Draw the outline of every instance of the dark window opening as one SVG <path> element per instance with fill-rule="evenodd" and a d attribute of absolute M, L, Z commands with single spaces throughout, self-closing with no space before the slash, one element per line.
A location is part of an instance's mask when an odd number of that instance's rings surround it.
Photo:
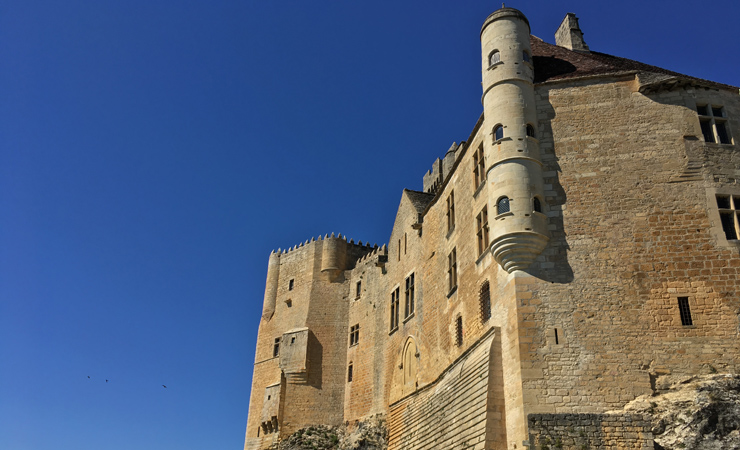
<path fill-rule="evenodd" d="M 457 273 L 456 252 L 456 248 L 453 248 L 452 252 L 448 256 L 448 288 L 450 292 L 457 287 Z"/>
<path fill-rule="evenodd" d="M 351 326 L 350 333 L 350 341 L 349 345 L 352 346 L 358 344 L 359 340 L 359 324 L 355 324 L 357 325 Z"/>
<path fill-rule="evenodd" d="M 731 137 L 724 109 L 722 106 L 702 105 L 697 105 L 697 112 L 699 116 L 700 126 L 705 142 L 711 143 L 732 144 Z"/>
<path fill-rule="evenodd" d="M 554 330 L 555 344 L 558 345 L 559 343 L 558 329 L 556 327 Z"/>
<path fill-rule="evenodd" d="M 289 291 L 292 291 L 294 287 L 294 279 L 291 279 L 289 282 Z"/>
<path fill-rule="evenodd" d="M 494 140 L 497 141 L 503 138 L 504 136 L 503 127 L 502 125 L 498 125 L 494 127 L 493 132 Z"/>
<path fill-rule="evenodd" d="M 479 295 L 481 318 L 484 323 L 491 318 L 491 306 L 490 287 L 489 280 L 485 280 L 481 287 Z"/>
<path fill-rule="evenodd" d="M 449 232 L 453 230 L 455 225 L 455 208 L 454 195 L 454 191 L 452 191 L 447 199 L 447 216 L 446 214 L 447 222 L 447 231 Z"/>
<path fill-rule="evenodd" d="M 531 60 L 529 53 L 527 51 L 523 51 L 523 55 L 522 55 L 524 63 L 525 62 L 530 62 Z"/>
<path fill-rule="evenodd" d="M 396 288 L 391 295 L 391 302 L 390 315 L 391 313 L 390 322 L 390 330 L 393 331 L 398 327 L 399 321 L 400 288 Z"/>
<path fill-rule="evenodd" d="M 274 342 L 273 351 L 273 357 L 278 357 L 279 355 L 279 351 L 281 338 L 275 338 Z"/>
<path fill-rule="evenodd" d="M 721 221 L 721 225 L 727 240 L 738 240 L 740 233 L 740 196 L 718 195 L 716 198 L 718 208 Z"/>
<path fill-rule="evenodd" d="M 482 210 L 477 217 L 476 221 L 477 223 L 477 231 L 478 253 L 479 256 L 483 254 L 487 249 L 489 241 L 489 230 L 487 212 L 487 206 L 482 209 Z"/>
<path fill-rule="evenodd" d="M 497 205 L 497 214 L 501 214 L 505 213 L 510 212 L 510 203 L 508 197 L 503 197 L 498 200 Z"/>
<path fill-rule="evenodd" d="M 536 212 L 542 212 L 541 202 L 539 198 L 535 197 L 534 196 L 533 203 L 533 210 Z"/>
<path fill-rule="evenodd" d="M 292 338 L 291 336 L 291 344 L 294 344 L 295 343 L 295 339 L 296 339 L 294 335 Z"/>
<path fill-rule="evenodd" d="M 526 135 L 530 137 L 535 137 L 535 130 L 533 126 L 531 124 L 527 124 L 526 129 Z"/>
<path fill-rule="evenodd" d="M 361 296 L 361 281 L 358 281 L 356 284 L 356 298 L 360 298 Z"/>
<path fill-rule="evenodd" d="M 478 189 L 485 179 L 485 170 L 484 151 L 482 145 L 474 154 L 474 185 L 475 189 Z"/>
<path fill-rule="evenodd" d="M 710 120 L 701 120 L 700 123 L 702 132 L 705 142 L 714 143 L 715 141 L 713 132 L 711 122 Z"/>
<path fill-rule="evenodd" d="M 683 326 L 689 326 L 693 325 L 688 299 L 688 297 L 678 297 L 678 303 L 681 321 Z"/>
<path fill-rule="evenodd" d="M 415 304 L 415 297 L 414 274 L 412 273 L 405 281 L 405 317 L 410 317 L 414 312 Z"/>
<path fill-rule="evenodd" d="M 353 364 L 354 363 L 350 362 L 348 368 L 347 382 L 352 382 L 353 380 Z"/>
<path fill-rule="evenodd" d="M 458 347 L 462 346 L 463 342 L 463 321 L 461 316 L 458 316 L 456 320 L 456 344 Z"/>

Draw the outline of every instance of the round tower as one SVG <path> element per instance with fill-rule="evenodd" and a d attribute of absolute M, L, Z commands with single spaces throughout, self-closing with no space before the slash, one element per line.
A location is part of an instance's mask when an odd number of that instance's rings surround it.
<path fill-rule="evenodd" d="M 545 209 L 542 171 L 537 134 L 537 122 L 533 82 L 534 72 L 530 42 L 530 26 L 524 14 L 514 8 L 502 8 L 491 14 L 485 21 L 481 31 L 483 104 L 484 112 L 484 150 L 487 163 L 488 211 L 492 253 L 497 262 L 508 272 L 526 269 L 545 247 L 549 239 Z"/>
<path fill-rule="evenodd" d="M 321 270 L 322 273 L 327 273 L 329 281 L 336 281 L 341 273 L 345 270 L 346 263 L 347 241 L 341 238 L 341 234 L 336 238 L 332 232 L 331 237 L 326 237 L 323 241 L 322 249 Z"/>
<path fill-rule="evenodd" d="M 280 269 L 280 260 L 281 252 L 279 248 L 277 252 L 273 251 L 270 255 L 268 265 L 266 284 L 263 306 L 262 316 L 263 320 L 269 320 L 273 315 L 275 311 Z"/>

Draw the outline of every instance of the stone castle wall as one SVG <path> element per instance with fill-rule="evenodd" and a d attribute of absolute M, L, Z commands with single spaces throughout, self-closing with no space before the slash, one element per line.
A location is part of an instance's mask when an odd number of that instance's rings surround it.
<path fill-rule="evenodd" d="M 740 160 L 736 145 L 705 144 L 696 111 L 696 104 L 724 105 L 730 131 L 740 136 L 740 103 L 737 92 L 688 86 L 647 92 L 639 73 L 629 73 L 534 84 L 534 106 L 527 94 L 518 99 L 536 111 L 535 135 L 492 146 L 490 125 L 481 117 L 467 141 L 453 147 L 424 178 L 425 193 L 404 190 L 387 247 L 371 247 L 328 236 L 272 256 L 257 347 L 245 448 L 262 448 L 305 425 L 352 423 L 387 414 L 391 448 L 493 448 L 555 450 L 561 448 L 651 448 L 649 433 L 640 418 L 603 414 L 654 390 L 657 377 L 715 371 L 737 373 L 740 354 L 739 323 L 740 243 L 724 238 L 715 195 L 740 195 Z M 526 149 L 540 149 L 542 183 L 523 189 L 544 194 L 541 214 L 547 217 L 547 246 L 527 270 L 505 271 L 486 247 L 478 246 L 479 218 L 486 209 L 490 228 L 507 217 L 496 214 L 495 203 L 502 188 L 487 179 L 476 185 L 474 155 L 484 149 L 486 172 L 506 152 L 516 155 L 519 140 Z M 677 299 L 687 298 L 693 324 L 682 324 Z M 413 313 L 406 313 L 407 284 L 413 275 Z M 274 352 L 275 339 L 281 339 L 279 355 Z M 397 297 L 397 324 L 391 314 Z M 349 334 L 358 326 L 357 342 Z M 483 300 L 486 285 L 491 302 Z"/>

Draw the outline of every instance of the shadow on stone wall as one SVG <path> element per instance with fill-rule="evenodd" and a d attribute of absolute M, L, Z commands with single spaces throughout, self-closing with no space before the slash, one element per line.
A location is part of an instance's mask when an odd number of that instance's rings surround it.
<path fill-rule="evenodd" d="M 568 252 L 570 248 L 567 239 L 567 235 L 564 225 L 563 210 L 567 202 L 567 195 L 560 181 L 561 169 L 558 158 L 554 150 L 554 142 L 551 121 L 556 115 L 554 109 L 549 101 L 548 92 L 537 92 L 538 100 L 538 113 L 541 159 L 543 163 L 543 174 L 545 189 L 545 199 L 550 235 L 550 240 L 540 256 L 525 272 L 540 279 L 553 283 L 566 284 L 574 280 L 574 274 L 568 260 Z"/>

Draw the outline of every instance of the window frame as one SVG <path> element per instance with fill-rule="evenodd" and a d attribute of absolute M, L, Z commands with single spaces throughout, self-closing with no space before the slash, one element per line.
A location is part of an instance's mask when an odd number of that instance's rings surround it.
<path fill-rule="evenodd" d="M 715 203 L 720 219 L 720 227 L 725 237 L 728 242 L 736 242 L 740 241 L 740 195 L 728 194 L 723 194 L 717 193 L 715 196 Z M 727 207 L 720 206 L 720 198 L 726 198 L 728 201 Z M 723 216 L 725 217 L 729 216 L 733 224 L 728 224 L 723 220 Z M 734 238 L 729 237 L 728 233 L 728 229 L 734 233 Z"/>
<path fill-rule="evenodd" d="M 448 290 L 450 295 L 456 290 L 458 285 L 457 275 L 457 267 L 456 248 L 455 246 L 448 255 L 448 267 L 447 271 L 448 277 Z"/>
<path fill-rule="evenodd" d="M 414 315 L 415 309 L 415 274 L 411 273 L 405 280 L 405 298 L 404 321 L 410 318 Z"/>
<path fill-rule="evenodd" d="M 350 327 L 349 340 L 349 347 L 353 347 L 359 344 L 359 332 L 360 328 L 359 324 L 357 324 Z"/>
<path fill-rule="evenodd" d="M 476 234 L 477 238 L 478 248 L 478 257 L 482 256 L 488 249 L 489 239 L 489 232 L 488 217 L 487 206 L 486 204 L 476 218 L 477 230 Z"/>
<path fill-rule="evenodd" d="M 703 137 L 706 143 L 725 145 L 734 145 L 732 134 L 729 128 L 729 123 L 726 112 L 726 108 L 722 105 L 717 105 L 709 103 L 696 103 L 696 109 Z M 719 115 L 714 114 L 719 111 Z"/>
<path fill-rule="evenodd" d="M 485 172 L 485 157 L 483 145 L 481 144 L 475 152 L 473 156 L 473 162 L 474 170 L 473 168 L 474 180 L 474 188 L 476 192 L 481 186 L 485 184 L 487 176 Z"/>
<path fill-rule="evenodd" d="M 400 293 L 400 289 L 397 285 L 391 293 L 390 322 L 390 333 L 394 332 L 398 329 L 399 325 Z"/>
<path fill-rule="evenodd" d="M 452 190 L 447 198 L 447 210 L 446 214 L 447 224 L 447 231 L 448 235 L 454 231 L 455 227 L 455 209 L 454 190 Z"/>

